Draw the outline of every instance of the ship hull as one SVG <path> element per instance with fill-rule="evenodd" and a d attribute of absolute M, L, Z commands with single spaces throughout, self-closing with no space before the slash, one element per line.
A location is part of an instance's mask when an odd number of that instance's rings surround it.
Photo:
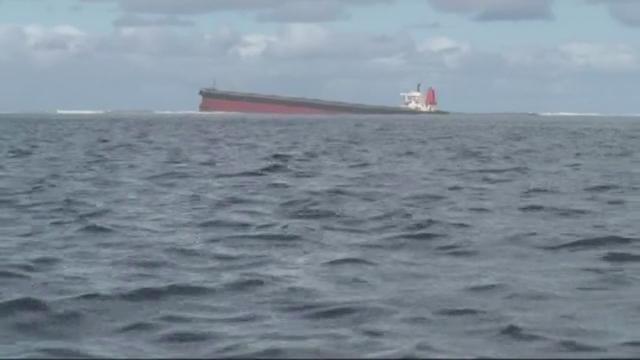
<path fill-rule="evenodd" d="M 223 91 L 212 89 L 204 89 L 199 92 L 202 97 L 199 109 L 203 112 L 224 112 L 247 113 L 288 114 L 425 114 L 423 112 L 400 107 L 367 105 L 302 98 Z"/>

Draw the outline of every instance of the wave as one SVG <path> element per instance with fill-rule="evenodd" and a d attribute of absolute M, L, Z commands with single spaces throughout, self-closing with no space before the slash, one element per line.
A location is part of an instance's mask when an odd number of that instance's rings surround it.
<path fill-rule="evenodd" d="M 191 111 L 187 110 L 179 111 L 168 111 L 160 110 L 156 110 L 154 111 L 150 111 L 154 114 L 171 114 L 175 115 L 188 114 L 203 114 L 203 112 L 197 111 Z"/>
<path fill-rule="evenodd" d="M 213 115 L 218 115 L 239 114 L 243 114 L 238 112 L 215 111 L 206 111 L 206 112 L 194 110 L 171 111 L 158 110 L 150 111 L 150 113 L 157 115 L 204 115 L 208 116 Z"/>
<path fill-rule="evenodd" d="M 574 117 L 581 116 L 602 117 L 636 117 L 640 116 L 640 114 L 616 114 L 594 113 L 589 113 L 569 112 L 541 112 L 536 115 L 543 116 L 565 116 Z"/>
<path fill-rule="evenodd" d="M 83 115 L 100 114 L 104 114 L 108 112 L 104 110 L 56 110 L 56 114 L 71 115 Z"/>
<path fill-rule="evenodd" d="M 64 115 L 89 115 L 112 114 L 142 114 L 165 115 L 208 115 L 225 114 L 229 114 L 229 112 L 218 111 L 207 112 L 203 112 L 195 110 L 180 110 L 176 111 L 166 110 L 85 110 L 63 109 L 59 109 L 55 111 L 55 114 Z"/>

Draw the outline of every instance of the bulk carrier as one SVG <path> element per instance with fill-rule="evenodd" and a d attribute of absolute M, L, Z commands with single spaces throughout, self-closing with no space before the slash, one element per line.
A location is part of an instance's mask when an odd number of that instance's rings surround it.
<path fill-rule="evenodd" d="M 423 114 L 427 113 L 436 114 L 448 113 L 437 109 L 436 91 L 431 86 L 424 95 L 421 91 L 418 83 L 417 90 L 401 94 L 402 100 L 402 106 L 389 106 L 371 105 L 295 97 L 227 91 L 219 90 L 215 88 L 206 88 L 199 90 L 202 98 L 199 108 L 201 112 L 265 113 L 270 114 Z"/>

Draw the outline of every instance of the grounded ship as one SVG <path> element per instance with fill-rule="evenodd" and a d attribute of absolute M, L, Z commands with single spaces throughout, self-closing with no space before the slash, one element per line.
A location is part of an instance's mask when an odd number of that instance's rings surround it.
<path fill-rule="evenodd" d="M 266 113 L 277 114 L 403 114 L 447 113 L 437 109 L 436 91 L 431 86 L 424 95 L 420 90 L 420 83 L 415 91 L 402 93 L 402 106 L 386 106 L 370 105 L 313 99 L 307 98 L 257 94 L 241 92 L 224 91 L 213 88 L 206 88 L 199 91 L 202 99 L 199 109 L 202 112 Z"/>

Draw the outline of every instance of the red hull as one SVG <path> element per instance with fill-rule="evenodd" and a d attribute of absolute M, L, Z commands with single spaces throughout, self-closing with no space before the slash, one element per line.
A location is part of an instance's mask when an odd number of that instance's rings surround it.
<path fill-rule="evenodd" d="M 204 97 L 200 105 L 200 111 L 213 111 L 228 112 L 251 113 L 264 113 L 287 114 L 336 114 L 336 111 L 285 104 L 265 103 L 237 100 L 208 98 Z"/>

